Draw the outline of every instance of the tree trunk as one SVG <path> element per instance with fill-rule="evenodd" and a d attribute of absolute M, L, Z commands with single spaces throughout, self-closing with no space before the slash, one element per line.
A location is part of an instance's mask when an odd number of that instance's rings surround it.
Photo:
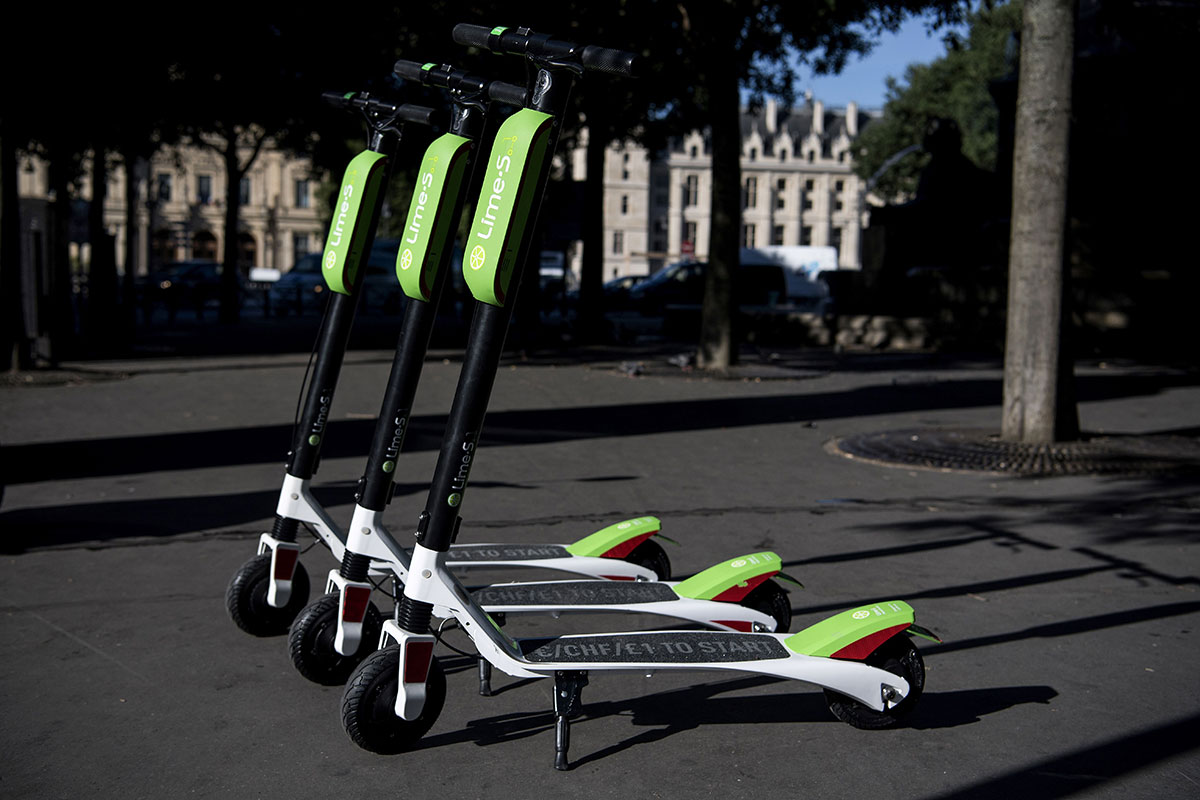
<path fill-rule="evenodd" d="M 583 246 L 578 314 L 578 329 L 582 344 L 598 341 L 601 329 L 602 309 L 604 246 L 604 166 L 607 143 L 601 126 L 598 122 L 602 115 L 590 104 L 586 112 L 589 123 L 586 153 L 586 179 L 584 187 L 584 209 L 581 231 Z"/>
<path fill-rule="evenodd" d="M 244 171 L 239 164 L 236 132 L 232 131 L 227 134 L 224 155 L 226 178 L 223 261 L 224 265 L 221 279 L 220 300 L 220 319 L 224 322 L 236 322 L 240 317 L 239 258 L 239 241 L 240 180 Z"/>
<path fill-rule="evenodd" d="M 1068 168 L 1068 140 L 1071 103 L 1074 16 L 1072 0 L 1026 0 L 1023 19 L 1013 167 L 1013 198 L 1009 268 L 1009 288 L 1001 436 L 1006 440 L 1030 443 L 1051 443 L 1073 432 L 1057 429 L 1060 367 L 1069 375 L 1062 348 L 1064 251 Z"/>
<path fill-rule="evenodd" d="M 0 341 L 0 367 L 6 370 L 14 370 L 28 366 L 30 348 L 25 334 L 24 313 L 22 301 L 22 272 L 19 241 L 20 231 L 16 149 L 11 136 L 0 133 L 0 219 L 0 317 L 3 321 L 3 332 Z"/>
<path fill-rule="evenodd" d="M 95 145 L 92 160 L 92 194 L 88 212 L 88 238 L 90 246 L 90 258 L 88 268 L 88 342 L 91 347 L 102 352 L 108 351 L 116 340 L 117 328 L 116 304 L 118 299 L 114 238 L 108 234 L 104 221 L 104 204 L 106 199 L 108 176 L 105 149 Z"/>
<path fill-rule="evenodd" d="M 140 248 L 139 235 L 139 205 L 140 196 L 137 172 L 137 157 L 130 152 L 125 152 L 124 159 L 126 236 L 125 240 L 124 257 L 123 304 L 127 322 L 132 323 L 136 298 L 136 278 L 138 273 Z"/>
<path fill-rule="evenodd" d="M 741 214 L 740 167 L 741 142 L 740 129 L 740 101 L 736 74 L 732 69 L 715 67 L 706 76 L 710 95 L 712 150 L 711 220 L 708 263 L 705 273 L 705 290 L 702 311 L 698 366 L 715 370 L 725 369 L 737 362 L 737 344 L 734 327 L 736 311 L 736 272 L 739 260 Z M 732 51 L 737 30 L 736 26 L 727 26 L 727 31 L 716 31 Z M 710 19 L 707 24 L 720 25 L 720 19 Z"/>

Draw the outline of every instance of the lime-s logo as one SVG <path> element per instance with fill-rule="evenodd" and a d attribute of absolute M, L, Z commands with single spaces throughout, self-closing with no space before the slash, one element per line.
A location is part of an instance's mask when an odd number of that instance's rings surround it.
<path fill-rule="evenodd" d="M 406 248 L 401 255 L 400 264 L 401 269 L 406 270 L 410 268 L 412 263 L 413 257 L 412 251 Z"/>
<path fill-rule="evenodd" d="M 484 266 L 486 259 L 486 250 L 480 245 L 476 245 L 472 250 L 470 256 L 470 265 L 473 270 L 479 270 Z"/>
<path fill-rule="evenodd" d="M 868 618 L 870 616 L 870 612 L 866 610 L 860 610 L 853 613 L 853 618 L 859 620 Z"/>

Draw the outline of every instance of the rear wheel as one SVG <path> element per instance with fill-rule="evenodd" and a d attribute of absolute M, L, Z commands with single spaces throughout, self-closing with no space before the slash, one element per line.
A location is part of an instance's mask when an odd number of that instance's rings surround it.
<path fill-rule="evenodd" d="M 335 643 L 338 625 L 339 597 L 338 593 L 328 593 L 302 610 L 292 625 L 289 635 L 289 651 L 293 664 L 300 673 L 311 681 L 325 685 L 344 685 L 357 665 L 376 648 L 382 626 L 381 614 L 373 603 L 368 604 L 358 647 L 353 654 L 343 655 L 336 650 Z"/>
<path fill-rule="evenodd" d="M 265 553 L 248 560 L 236 572 L 228 585 L 226 595 L 226 607 L 230 616 L 240 629 L 255 636 L 265 637 L 285 634 L 294 619 L 307 603 L 309 592 L 309 579 L 303 564 L 297 562 L 292 581 L 292 590 L 289 600 L 283 607 L 277 608 L 270 605 L 267 599 L 270 582 L 271 554 Z"/>
<path fill-rule="evenodd" d="M 342 726 L 356 745 L 371 752 L 383 754 L 399 753 L 411 748 L 430 728 L 436 720 L 445 702 L 446 688 L 445 677 L 437 657 L 432 658 L 426 684 L 426 702 L 420 715 L 414 720 L 404 720 L 397 716 L 394 709 L 399 681 L 399 645 L 392 645 L 369 655 L 353 673 L 343 695 L 342 710 Z"/>
<path fill-rule="evenodd" d="M 866 659 L 865 663 L 882 669 L 904 678 L 909 683 L 909 694 L 896 705 L 882 712 L 874 710 L 851 698 L 829 690 L 824 691 L 829 710 L 839 719 L 859 729 L 880 729 L 893 726 L 914 709 L 923 691 L 925 676 L 923 660 L 918 650 L 908 636 L 901 635 L 888 640 Z"/>
<path fill-rule="evenodd" d="M 787 592 L 775 582 L 768 579 L 750 592 L 739 601 L 740 605 L 763 613 L 774 618 L 776 625 L 775 632 L 782 633 L 789 630 L 792 619 L 792 611 Z"/>
<path fill-rule="evenodd" d="M 668 555 L 660 545 L 651 539 L 647 539 L 631 551 L 623 560 L 636 565 L 644 567 L 653 571 L 659 581 L 670 580 L 671 566 Z"/>

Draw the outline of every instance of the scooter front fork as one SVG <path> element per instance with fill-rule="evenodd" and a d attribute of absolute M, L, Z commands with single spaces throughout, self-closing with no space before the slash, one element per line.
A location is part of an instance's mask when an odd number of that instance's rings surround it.
<path fill-rule="evenodd" d="M 263 533 L 260 537 L 257 552 L 260 556 L 270 551 L 271 556 L 270 575 L 266 602 L 272 607 L 279 608 L 285 607 L 291 596 L 293 580 L 301 549 L 300 545 L 293 541 L 284 541 L 269 533 Z"/>
<path fill-rule="evenodd" d="M 344 656 L 356 653 L 361 642 L 363 625 L 368 608 L 373 587 L 368 583 L 350 580 L 342 576 L 338 570 L 330 570 L 326 587 L 326 594 L 337 593 L 339 597 L 339 607 L 337 631 L 334 644 L 336 651 Z"/>
<path fill-rule="evenodd" d="M 380 642 L 381 649 L 390 641 L 399 645 L 399 669 L 395 707 L 395 714 L 402 719 L 410 721 L 417 719 L 422 712 L 426 699 L 426 682 L 432 661 L 435 637 L 428 634 L 415 634 L 404 630 L 393 620 L 384 621 Z"/>

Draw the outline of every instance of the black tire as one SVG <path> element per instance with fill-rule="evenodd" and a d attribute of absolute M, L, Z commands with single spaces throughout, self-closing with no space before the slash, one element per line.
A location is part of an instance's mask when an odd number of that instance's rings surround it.
<path fill-rule="evenodd" d="M 655 573 L 658 581 L 665 581 L 670 579 L 671 571 L 671 565 L 668 555 L 660 545 L 651 539 L 647 539 L 639 545 L 622 559 L 627 562 L 650 569 Z"/>
<path fill-rule="evenodd" d="M 445 702 L 446 686 L 444 673 L 437 658 L 433 657 L 427 679 L 427 695 L 424 709 L 416 720 L 407 721 L 396 716 L 394 709 L 399 677 L 399 645 L 393 645 L 370 654 L 357 668 L 347 684 L 342 701 L 342 725 L 352 741 L 362 749 L 379 754 L 395 754 L 409 749 L 427 732 L 436 720 Z"/>
<path fill-rule="evenodd" d="M 231 618 L 240 629 L 252 635 L 263 637 L 282 635 L 288 632 L 289 627 L 297 615 L 307 604 L 310 589 L 308 575 L 302 563 L 296 563 L 291 595 L 284 607 L 278 608 L 272 607 L 267 600 L 271 562 L 271 555 L 267 553 L 251 558 L 239 568 L 229 583 L 226 594 L 226 608 Z"/>
<path fill-rule="evenodd" d="M 903 677 L 909 684 L 909 693 L 899 704 L 883 712 L 876 711 L 851 698 L 829 690 L 825 691 L 826 701 L 831 712 L 840 720 L 857 728 L 870 730 L 886 728 L 895 725 L 915 707 L 923 691 L 925 680 L 925 670 L 922 657 L 908 636 L 900 635 L 888 640 L 866 659 L 866 663 Z"/>
<path fill-rule="evenodd" d="M 324 685 L 344 685 L 357 665 L 377 647 L 382 624 L 382 615 L 373 603 L 368 603 L 359 646 L 352 655 L 343 655 L 337 652 L 335 645 L 339 608 L 339 596 L 336 592 L 324 595 L 303 609 L 292 624 L 288 639 L 289 655 L 298 672 L 311 681 Z"/>
<path fill-rule="evenodd" d="M 792 611 L 790 601 L 787 592 L 774 581 L 769 579 L 756 587 L 738 602 L 742 606 L 759 611 L 772 617 L 776 623 L 775 633 L 783 633 L 789 630 L 792 619 Z"/>

